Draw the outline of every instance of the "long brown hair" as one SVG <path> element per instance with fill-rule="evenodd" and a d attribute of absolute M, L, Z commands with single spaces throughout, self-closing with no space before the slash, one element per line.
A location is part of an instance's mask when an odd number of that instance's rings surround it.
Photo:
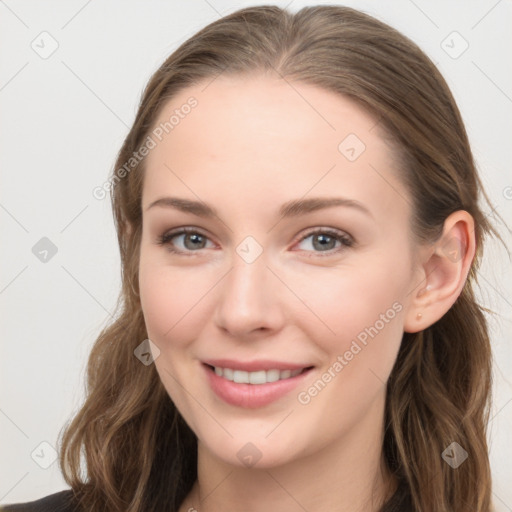
<path fill-rule="evenodd" d="M 350 98 L 374 115 L 401 163 L 400 172 L 413 200 L 413 232 L 418 240 L 434 241 L 441 232 L 444 220 L 455 210 L 466 210 L 474 217 L 477 252 L 461 295 L 443 318 L 422 332 L 404 335 L 396 363 L 388 380 L 385 419 L 384 455 L 390 471 L 406 483 L 417 512 L 489 512 L 491 508 L 491 478 L 486 437 L 491 388 L 491 350 L 484 310 L 475 300 L 474 289 L 484 236 L 495 231 L 478 205 L 480 193 L 488 200 L 478 176 L 463 121 L 446 82 L 430 59 L 410 40 L 391 27 L 357 10 L 339 6 L 306 7 L 294 14 L 272 5 L 241 9 L 209 25 L 181 45 L 152 76 L 142 96 L 135 121 L 122 146 L 111 177 L 111 195 L 122 264 L 122 288 L 117 305 L 118 317 L 98 335 L 87 365 L 87 397 L 81 409 L 64 428 L 59 461 L 65 478 L 86 511 L 146 512 L 178 509 L 197 477 L 197 438 L 181 417 L 161 383 L 154 365 L 144 366 L 134 355 L 134 350 L 147 336 L 138 293 L 138 274 L 142 221 L 141 205 L 144 158 L 126 172 L 126 163 L 142 147 L 165 103 L 183 89 L 223 73 L 233 75 L 272 72 L 287 80 L 314 85 Z M 444 461 L 441 454 L 454 441 L 470 454 L 456 470 Z"/>

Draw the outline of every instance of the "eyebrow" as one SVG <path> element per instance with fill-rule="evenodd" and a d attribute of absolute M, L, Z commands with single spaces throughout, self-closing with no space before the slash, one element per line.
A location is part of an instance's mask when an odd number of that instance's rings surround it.
<path fill-rule="evenodd" d="M 316 197 L 314 198 L 300 199 L 288 201 L 282 205 L 279 211 L 279 216 L 285 218 L 296 217 L 327 208 L 338 206 L 354 208 L 367 215 L 373 217 L 370 211 L 361 203 L 356 200 L 338 197 Z M 218 217 L 218 213 L 216 209 L 204 202 L 174 197 L 162 197 L 152 202 L 146 209 L 146 211 L 156 206 L 177 209 L 186 213 L 190 213 L 200 217 L 209 218 Z"/>

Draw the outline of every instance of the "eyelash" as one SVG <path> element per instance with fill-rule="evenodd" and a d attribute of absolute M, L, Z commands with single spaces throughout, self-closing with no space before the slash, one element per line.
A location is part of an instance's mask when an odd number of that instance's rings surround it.
<path fill-rule="evenodd" d="M 331 249 L 327 251 L 306 251 L 314 253 L 308 257 L 322 257 L 331 256 L 340 252 L 354 245 L 354 240 L 348 235 L 340 231 L 329 228 L 317 228 L 308 232 L 296 242 L 299 243 L 313 235 L 324 234 L 341 242 L 342 246 L 335 249 Z M 170 242 L 174 238 L 183 234 L 197 234 L 203 237 L 208 238 L 208 237 L 195 228 L 190 228 L 184 227 L 176 231 L 162 234 L 158 237 L 157 244 L 162 246 L 167 245 L 167 250 L 173 253 L 189 256 L 195 256 L 194 252 L 200 252 L 200 250 L 194 251 L 184 251 L 175 249 Z"/>

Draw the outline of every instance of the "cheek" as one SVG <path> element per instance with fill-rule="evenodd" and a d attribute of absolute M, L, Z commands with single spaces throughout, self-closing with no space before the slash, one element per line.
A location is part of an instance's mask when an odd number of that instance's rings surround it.
<path fill-rule="evenodd" d="M 344 269 L 338 273 L 336 279 L 331 273 L 330 280 L 318 273 L 317 278 L 301 282 L 304 301 L 321 318 L 322 322 L 309 312 L 305 315 L 309 320 L 302 320 L 302 328 L 308 336 L 322 351 L 325 357 L 316 380 L 299 390 L 297 401 L 314 417 L 313 411 L 322 416 L 329 431 L 334 435 L 342 428 L 361 420 L 378 397 L 382 397 L 386 382 L 393 367 L 403 335 L 404 297 L 407 289 L 405 275 L 399 276 L 388 267 L 382 266 L 378 270 Z"/>
<path fill-rule="evenodd" d="M 161 342 L 165 339 L 166 335 L 171 333 L 178 319 L 178 315 L 180 308 L 180 301 L 178 297 L 187 292 L 182 290 L 170 272 L 157 263 L 141 254 L 141 260 L 139 270 L 139 284 L 141 305 L 149 337 L 155 341 L 162 350 Z M 179 293 L 175 292 L 179 289 Z"/>
<path fill-rule="evenodd" d="M 164 387 L 178 409 L 186 415 L 188 424 L 195 430 L 196 428 L 194 416 L 187 413 L 191 406 L 182 387 L 178 382 L 184 381 L 183 372 L 189 361 L 187 357 L 187 348 L 198 335 L 198 330 L 199 323 L 194 315 L 200 314 L 199 309 L 201 304 L 198 295 L 200 291 L 189 285 L 180 270 L 167 267 L 153 260 L 147 259 L 141 253 L 141 261 L 139 269 L 139 283 L 141 306 L 149 339 L 155 343 L 160 351 L 160 356 L 155 361 L 155 366 Z"/>
<path fill-rule="evenodd" d="M 173 300 L 174 294 L 169 293 L 169 288 L 163 275 L 157 269 L 141 261 L 139 272 L 139 284 L 141 305 L 149 337 L 154 339 L 160 338 L 162 333 L 169 329 L 172 325 L 172 318 L 169 317 L 169 312 L 174 310 L 174 304 L 168 302 Z"/>
<path fill-rule="evenodd" d="M 403 320 L 405 309 L 404 301 L 408 291 L 405 264 L 400 270 L 389 261 L 388 265 L 381 259 L 379 264 L 373 263 L 350 268 L 328 269 L 322 268 L 302 275 L 300 279 L 295 276 L 294 290 L 308 308 L 295 318 L 301 325 L 301 329 L 324 353 L 324 363 L 326 368 L 331 366 L 341 355 L 345 378 L 361 380 L 361 387 L 365 378 L 371 377 L 370 369 L 384 380 L 392 369 L 403 336 Z"/>
<path fill-rule="evenodd" d="M 185 345 L 198 334 L 201 324 L 199 320 L 204 314 L 203 309 L 207 301 L 208 292 L 212 286 L 203 274 L 192 268 L 173 268 L 142 254 L 139 270 L 139 284 L 141 305 L 149 337 L 157 343 L 162 351 Z"/>
<path fill-rule="evenodd" d="M 322 269 L 304 274 L 300 278 L 296 275 L 294 279 L 294 292 L 309 311 L 304 317 L 312 327 L 316 326 L 318 333 L 329 334 L 338 338 L 356 335 L 365 328 L 378 322 L 382 314 L 391 319 L 396 319 L 398 310 L 403 309 L 403 298 L 406 287 L 404 278 L 384 269 L 379 271 L 356 268 L 348 269 Z"/>

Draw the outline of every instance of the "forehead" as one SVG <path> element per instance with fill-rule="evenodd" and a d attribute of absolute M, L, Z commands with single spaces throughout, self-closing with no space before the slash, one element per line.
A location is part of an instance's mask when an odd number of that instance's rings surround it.
<path fill-rule="evenodd" d="M 156 144 L 147 157 L 143 199 L 145 205 L 164 193 L 178 190 L 188 197 L 221 194 L 224 199 L 231 198 L 235 204 L 256 198 L 279 197 L 284 200 L 303 196 L 314 187 L 315 195 L 332 195 L 334 186 L 342 194 L 364 201 L 365 192 L 370 195 L 381 187 L 381 202 L 390 206 L 396 201 L 398 182 L 392 172 L 394 156 L 390 148 L 381 136 L 377 120 L 351 99 L 315 86 L 263 76 L 237 77 L 221 76 L 181 91 L 166 104 L 153 126 L 152 137 Z M 396 186 L 385 185 L 390 179 Z"/>

